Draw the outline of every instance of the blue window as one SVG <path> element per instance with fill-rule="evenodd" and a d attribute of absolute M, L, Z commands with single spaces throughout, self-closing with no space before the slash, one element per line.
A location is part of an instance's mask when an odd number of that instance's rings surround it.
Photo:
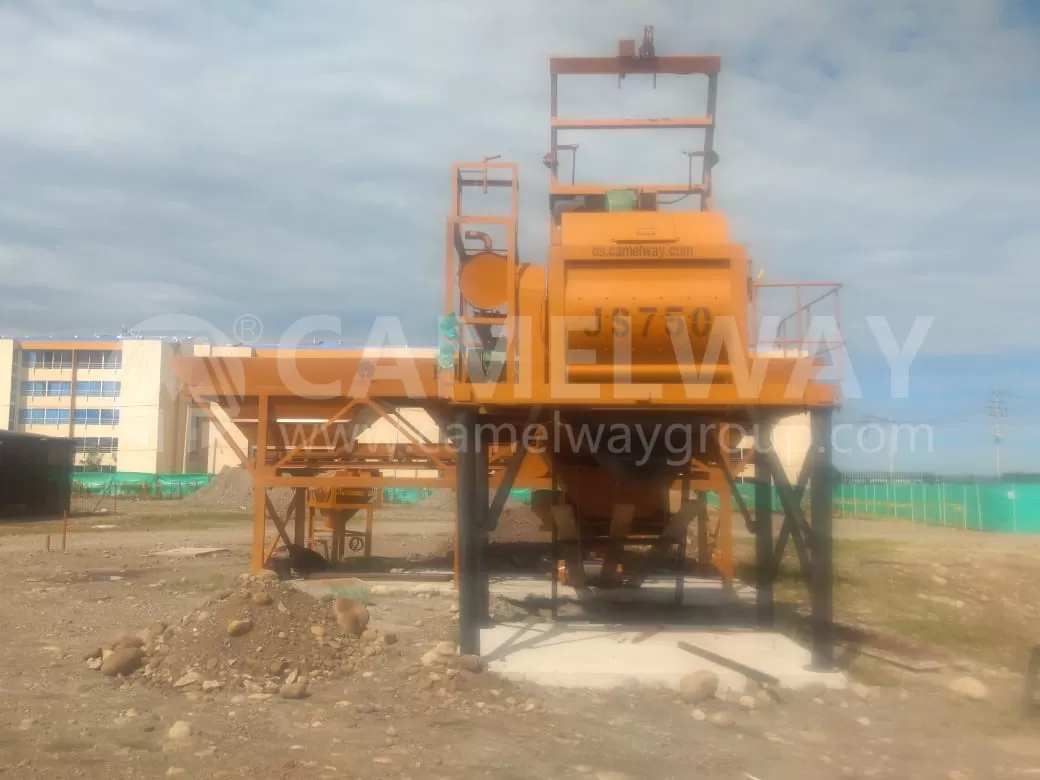
<path fill-rule="evenodd" d="M 44 424 L 51 425 L 55 425 L 68 424 L 70 416 L 69 409 L 44 409 Z"/>
<path fill-rule="evenodd" d="M 121 382 L 117 381 L 109 381 L 105 382 L 102 382 L 101 396 L 107 398 L 118 398 L 121 394 Z"/>
<path fill-rule="evenodd" d="M 119 422 L 119 410 L 100 410 L 100 425 L 117 425 Z"/>
<path fill-rule="evenodd" d="M 69 397 L 71 390 L 71 383 L 68 381 L 48 381 L 47 384 L 46 395 L 54 397 Z"/>
<path fill-rule="evenodd" d="M 115 453 L 118 449 L 118 438 L 110 437 L 77 437 L 74 439 L 76 452 L 83 453 Z"/>
<path fill-rule="evenodd" d="M 46 393 L 46 389 L 47 383 L 44 381 L 23 381 L 21 384 L 21 392 L 23 396 L 28 397 L 44 396 Z"/>
<path fill-rule="evenodd" d="M 23 367 L 58 369 L 72 368 L 72 352 L 67 350 L 30 350 L 22 353 L 22 363 Z"/>
<path fill-rule="evenodd" d="M 100 410 L 96 409 L 77 409 L 75 412 L 75 423 L 81 425 L 96 425 L 100 424 Z"/>
<path fill-rule="evenodd" d="M 76 395 L 79 397 L 94 397 L 117 398 L 121 395 L 121 382 L 117 381 L 98 381 L 76 381 Z"/>
<path fill-rule="evenodd" d="M 81 350 L 77 352 L 76 361 L 77 368 L 94 369 L 116 369 L 121 368 L 122 362 L 122 355 L 121 350 Z"/>
<path fill-rule="evenodd" d="M 20 422 L 27 425 L 38 424 L 42 424 L 44 421 L 44 409 L 24 409 L 20 411 Z"/>

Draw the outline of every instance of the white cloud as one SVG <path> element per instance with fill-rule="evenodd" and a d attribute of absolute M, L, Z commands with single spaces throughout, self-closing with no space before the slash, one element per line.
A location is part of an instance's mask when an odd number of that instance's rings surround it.
<path fill-rule="evenodd" d="M 0 71 L 6 102 L 0 118 L 0 225 L 6 283 L 0 291 L 0 331 L 111 330 L 127 320 L 171 306 L 229 322 L 245 310 L 280 323 L 313 313 L 401 314 L 413 340 L 429 340 L 439 308 L 444 218 L 449 210 L 449 163 L 495 152 L 521 163 L 524 252 L 539 262 L 546 238 L 545 168 L 549 53 L 611 53 L 619 37 L 637 36 L 643 23 L 654 23 L 661 52 L 714 51 L 725 56 L 719 107 L 717 205 L 772 280 L 822 278 L 844 281 L 843 305 L 851 338 L 867 339 L 866 314 L 884 314 L 908 322 L 918 314 L 938 317 L 924 350 L 971 351 L 1040 346 L 1037 331 L 1005 326 L 1033 316 L 1040 239 L 1031 223 L 1040 205 L 1031 128 L 1040 117 L 1038 90 L 1031 77 L 1040 65 L 1038 29 L 1007 27 L 997 0 L 932 0 L 852 6 L 813 2 L 570 2 L 480 3 L 475 0 L 391 2 L 152 2 L 39 3 L 34 10 L 0 12 Z M 629 158 L 638 143 L 582 137 L 578 175 L 603 179 L 682 180 L 689 141 L 667 136 Z M 677 88 L 632 78 L 620 90 L 609 80 L 573 96 L 576 111 L 602 98 L 629 112 L 661 105 Z"/>

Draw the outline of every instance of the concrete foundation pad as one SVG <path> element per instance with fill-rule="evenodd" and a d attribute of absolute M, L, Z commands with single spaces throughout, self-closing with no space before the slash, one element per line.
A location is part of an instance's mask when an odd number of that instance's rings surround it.
<path fill-rule="evenodd" d="M 846 688 L 848 678 L 841 672 L 818 672 L 810 669 L 810 652 L 782 634 L 752 630 L 696 630 L 664 627 L 638 642 L 632 641 L 657 627 L 626 626 L 620 629 L 608 625 L 545 623 L 527 625 L 513 623 L 496 625 L 481 631 L 482 657 L 490 670 L 510 679 L 566 688 L 606 688 L 637 685 L 677 689 L 682 676 L 701 669 L 710 670 L 720 677 L 720 690 L 742 692 L 748 679 L 739 671 L 680 649 L 680 640 L 775 677 L 784 688 L 797 689 L 813 683 L 822 683 L 831 688 Z"/>
<path fill-rule="evenodd" d="M 184 558 L 203 557 L 220 553 L 229 552 L 228 548 L 209 547 L 183 547 L 151 552 L 149 555 L 161 557 L 180 558 Z"/>

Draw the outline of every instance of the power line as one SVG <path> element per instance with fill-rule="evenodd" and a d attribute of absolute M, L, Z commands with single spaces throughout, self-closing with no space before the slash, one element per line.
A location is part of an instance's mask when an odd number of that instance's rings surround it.
<path fill-rule="evenodd" d="M 1002 477 L 1001 457 L 1001 445 L 1004 435 L 1000 421 L 1008 416 L 1008 408 L 1001 391 L 993 391 L 986 405 L 988 414 L 993 420 L 993 433 L 995 449 L 997 479 Z"/>

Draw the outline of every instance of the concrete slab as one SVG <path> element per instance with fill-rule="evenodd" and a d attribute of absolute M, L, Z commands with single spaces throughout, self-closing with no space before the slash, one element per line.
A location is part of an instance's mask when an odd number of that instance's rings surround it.
<path fill-rule="evenodd" d="M 152 556 L 176 558 L 188 558 L 208 556 L 229 551 L 228 548 L 210 547 L 180 547 L 167 550 L 154 551 L 148 554 Z"/>
<path fill-rule="evenodd" d="M 652 627 L 549 623 L 528 624 L 497 624 L 480 632 L 483 657 L 490 670 L 507 678 L 566 688 L 603 688 L 638 685 L 677 689 L 682 676 L 700 669 L 710 670 L 720 677 L 720 690 L 742 692 L 748 679 L 741 672 L 679 649 L 678 642 L 683 641 L 777 678 L 782 686 L 795 689 L 821 682 L 832 688 L 844 688 L 848 678 L 841 672 L 820 673 L 809 668 L 810 652 L 782 634 L 750 630 L 696 630 L 666 627 L 638 643 L 631 641 Z"/>
<path fill-rule="evenodd" d="M 425 593 L 444 596 L 454 596 L 456 592 L 452 581 L 423 581 L 403 578 L 396 580 L 377 579 L 366 580 L 363 573 L 336 578 L 325 578 L 300 582 L 299 587 L 317 598 L 334 591 L 343 580 L 361 580 L 370 588 L 374 587 L 396 594 L 417 594 Z M 675 578 L 649 578 L 640 588 L 590 589 L 585 597 L 595 602 L 626 604 L 669 605 L 673 603 L 675 588 Z M 736 603 L 754 604 L 754 588 L 739 584 L 728 592 L 723 589 L 719 580 L 715 579 L 690 577 L 684 582 L 684 604 L 688 606 L 718 607 Z M 492 594 L 516 601 L 551 598 L 551 582 L 547 577 L 527 576 L 504 577 L 492 578 L 490 585 Z M 559 585 L 558 592 L 561 601 L 576 602 L 580 600 L 578 591 L 573 586 Z"/>

